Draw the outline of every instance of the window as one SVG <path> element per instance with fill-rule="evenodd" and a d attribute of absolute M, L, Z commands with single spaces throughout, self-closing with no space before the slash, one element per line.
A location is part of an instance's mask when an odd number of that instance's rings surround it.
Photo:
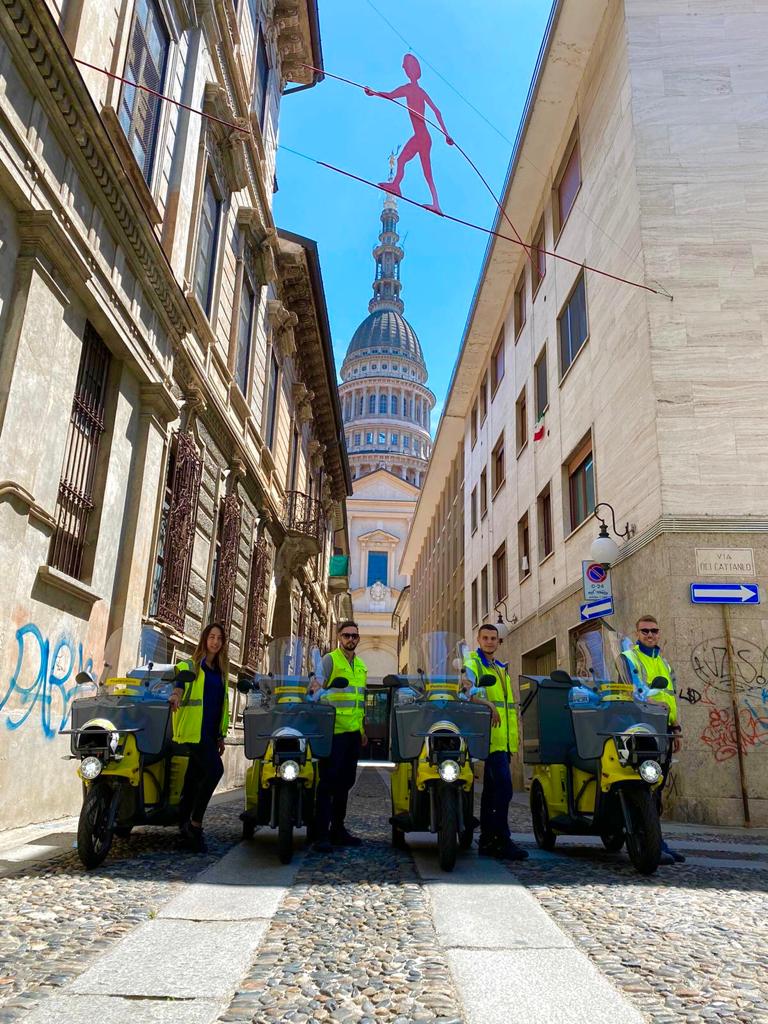
<path fill-rule="evenodd" d="M 542 218 L 532 244 L 531 253 L 532 292 L 535 297 L 538 288 L 546 274 L 545 234 L 543 216 Z"/>
<path fill-rule="evenodd" d="M 525 579 L 531 572 L 530 559 L 530 537 L 528 512 L 526 512 L 518 523 L 518 548 L 520 560 L 519 569 L 519 575 L 521 580 Z"/>
<path fill-rule="evenodd" d="M 371 586 L 376 582 L 380 582 L 386 585 L 388 572 L 388 553 L 384 551 L 371 550 L 368 555 L 367 586 Z"/>
<path fill-rule="evenodd" d="M 158 7 L 154 0 L 137 0 L 126 62 L 125 77 L 145 89 L 138 89 L 127 83 L 123 84 L 119 107 L 119 118 L 131 149 L 146 180 L 150 182 L 160 117 L 161 103 L 160 98 L 144 90 L 151 89 L 162 94 L 169 47 L 169 38 Z"/>
<path fill-rule="evenodd" d="M 272 447 L 275 437 L 275 427 L 277 415 L 279 372 L 279 366 L 273 350 L 270 357 L 265 427 L 265 440 L 268 447 Z"/>
<path fill-rule="evenodd" d="M 474 534 L 478 526 L 478 500 L 477 485 L 471 491 L 470 507 L 471 517 L 471 532 Z"/>
<path fill-rule="evenodd" d="M 399 437 L 398 433 L 392 433 L 391 436 L 391 444 L 396 447 L 399 443 Z"/>
<path fill-rule="evenodd" d="M 488 405 L 488 373 L 486 372 L 483 376 L 480 387 L 479 401 L 480 419 L 480 424 L 484 423 L 487 417 Z"/>
<path fill-rule="evenodd" d="M 484 566 L 481 572 L 481 587 L 482 609 L 482 619 L 486 620 L 488 616 L 489 608 L 488 570 L 488 566 Z"/>
<path fill-rule="evenodd" d="M 471 429 L 471 446 L 473 449 L 477 441 L 478 433 L 478 405 L 476 400 L 472 405 L 470 421 Z"/>
<path fill-rule="evenodd" d="M 298 428 L 294 426 L 293 430 L 290 463 L 287 490 L 295 490 L 297 481 L 299 455 L 301 444 Z"/>
<path fill-rule="evenodd" d="M 537 501 L 539 552 L 539 561 L 543 560 L 553 552 L 553 541 L 551 499 L 550 485 L 547 485 L 541 493 Z"/>
<path fill-rule="evenodd" d="M 581 184 L 580 158 L 578 138 L 575 138 L 566 152 L 561 171 L 557 178 L 555 212 L 557 223 L 557 232 L 561 231 L 573 206 Z"/>
<path fill-rule="evenodd" d="M 256 66 L 253 90 L 253 109 L 257 115 L 260 127 L 264 132 L 269 89 L 270 69 L 269 59 L 263 29 L 259 33 L 256 51 Z"/>
<path fill-rule="evenodd" d="M 480 476 L 480 513 L 481 519 L 485 518 L 487 511 L 487 502 L 488 498 L 487 489 L 487 470 L 483 469 Z"/>
<path fill-rule="evenodd" d="M 379 396 L 379 414 L 386 415 L 387 411 L 387 396 L 383 394 Z"/>
<path fill-rule="evenodd" d="M 504 340 L 504 329 L 502 328 L 497 340 L 491 359 L 491 389 L 492 395 L 494 395 L 503 376 L 505 371 Z"/>
<path fill-rule="evenodd" d="M 215 273 L 215 259 L 220 211 L 221 204 L 218 198 L 212 177 L 209 173 L 206 177 L 201 205 L 196 255 L 194 292 L 206 314 L 210 313 Z"/>
<path fill-rule="evenodd" d="M 357 431 L 354 435 L 354 445 L 358 447 L 361 443 L 361 433 Z"/>
<path fill-rule="evenodd" d="M 514 326 L 515 338 L 518 338 L 526 322 L 526 304 L 525 281 L 525 273 L 523 272 L 515 290 L 514 299 Z"/>
<path fill-rule="evenodd" d="M 421 443 L 418 438 L 414 438 L 413 445 L 413 451 L 416 456 L 420 456 L 421 452 Z"/>
<path fill-rule="evenodd" d="M 386 432 L 378 432 L 378 445 L 386 445 Z"/>
<path fill-rule="evenodd" d="M 375 414 L 376 410 L 376 394 L 370 394 L 368 404 L 368 411 L 369 415 Z"/>
<path fill-rule="evenodd" d="M 558 329 L 560 352 L 560 371 L 562 377 L 573 362 L 588 336 L 588 332 L 584 275 L 582 271 L 558 319 Z"/>
<path fill-rule="evenodd" d="M 491 462 L 492 480 L 492 493 L 495 494 L 505 481 L 505 457 L 504 434 L 502 433 L 493 449 Z"/>
<path fill-rule="evenodd" d="M 548 405 L 547 353 L 545 345 L 535 363 L 534 372 L 535 400 L 535 410 L 537 422 L 544 413 Z"/>
<path fill-rule="evenodd" d="M 568 476 L 569 509 L 570 515 L 570 531 L 574 530 L 592 514 L 595 504 L 594 469 L 591 441 L 588 440 L 570 461 L 567 468 Z"/>
<path fill-rule="evenodd" d="M 398 414 L 398 397 L 394 394 L 390 399 L 390 411 L 393 416 Z"/>
<path fill-rule="evenodd" d="M 406 449 L 410 448 L 410 437 L 404 434 L 403 439 L 403 448 Z"/>
<path fill-rule="evenodd" d="M 235 369 L 235 379 L 243 395 L 247 395 L 249 366 L 250 362 L 251 341 L 255 309 L 255 295 L 246 272 L 244 270 L 240 299 L 236 358 Z"/>
<path fill-rule="evenodd" d="M 516 449 L 518 456 L 526 444 L 528 439 L 527 434 L 527 410 L 526 389 L 524 386 L 516 402 Z"/>
<path fill-rule="evenodd" d="M 413 398 L 409 398 L 409 411 L 408 415 L 410 419 L 414 419 L 414 403 Z"/>
<path fill-rule="evenodd" d="M 366 444 L 370 444 L 369 445 L 373 444 L 373 439 L 374 437 L 373 432 L 366 432 Z"/>
<path fill-rule="evenodd" d="M 478 581 L 477 577 L 471 582 L 471 605 L 472 625 L 477 625 L 479 621 L 478 592 Z"/>
<path fill-rule="evenodd" d="M 56 526 L 51 541 L 48 564 L 69 576 L 78 579 L 84 579 L 84 559 L 90 517 L 96 506 L 94 486 L 101 435 L 104 431 L 105 410 L 110 353 L 90 322 L 86 322 L 55 510 Z"/>
<path fill-rule="evenodd" d="M 506 546 L 503 542 L 493 556 L 493 573 L 494 595 L 494 604 L 496 605 L 507 597 L 508 588 L 507 573 L 507 567 Z"/>

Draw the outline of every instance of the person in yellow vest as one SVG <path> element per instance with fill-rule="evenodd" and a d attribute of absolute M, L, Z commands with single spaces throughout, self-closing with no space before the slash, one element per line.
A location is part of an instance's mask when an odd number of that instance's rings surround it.
<path fill-rule="evenodd" d="M 328 853 L 335 847 L 359 847 L 362 840 L 348 831 L 345 825 L 349 792 L 355 784 L 358 760 L 362 746 L 367 742 L 364 730 L 364 714 L 367 667 L 355 653 L 360 637 L 358 625 L 350 620 L 340 622 L 337 628 L 338 648 L 323 657 L 322 664 L 326 687 L 334 679 L 344 678 L 348 685 L 343 688 L 324 688 L 320 699 L 334 705 L 336 712 L 333 742 L 330 756 L 320 760 L 315 813 L 315 836 L 314 849 L 319 852 Z"/>
<path fill-rule="evenodd" d="M 174 688 L 169 700 L 173 713 L 173 740 L 190 756 L 179 808 L 179 819 L 183 847 L 203 853 L 207 850 L 202 825 L 204 815 L 211 797 L 224 772 L 222 757 L 229 721 L 229 704 L 227 692 L 228 666 L 227 640 L 224 628 L 220 623 L 211 623 L 203 629 L 198 645 L 190 660 L 180 662 L 178 668 L 197 672 L 194 682 Z"/>
<path fill-rule="evenodd" d="M 500 642 L 497 626 L 484 623 L 477 633 L 478 648 L 465 657 L 464 667 L 474 676 L 474 686 L 479 687 L 483 675 L 493 675 L 495 682 L 485 688 L 485 698 L 479 695 L 470 696 L 472 700 L 487 704 L 491 708 L 492 722 L 490 752 L 485 764 L 481 801 L 479 850 L 480 854 L 508 860 L 526 860 L 529 854 L 511 839 L 508 818 L 509 807 L 513 794 L 511 770 L 511 756 L 518 750 L 518 724 L 514 693 L 506 664 L 494 658 Z"/>
<path fill-rule="evenodd" d="M 665 704 L 668 709 L 668 723 L 671 732 L 680 733 L 674 673 L 670 665 L 661 652 L 661 631 L 657 619 L 652 615 L 645 615 L 636 621 L 636 642 L 629 650 L 622 652 L 622 656 L 628 664 L 633 682 L 641 692 L 645 689 L 651 689 L 650 698 Z M 684 862 L 686 858 L 678 852 L 673 850 L 663 840 L 662 845 L 662 864 L 668 864 Z M 662 812 L 661 787 L 655 791 L 660 817 Z M 681 740 L 676 736 L 673 743 L 673 751 L 679 750 Z M 662 687 L 661 683 L 654 681 L 664 679 L 666 685 Z"/>

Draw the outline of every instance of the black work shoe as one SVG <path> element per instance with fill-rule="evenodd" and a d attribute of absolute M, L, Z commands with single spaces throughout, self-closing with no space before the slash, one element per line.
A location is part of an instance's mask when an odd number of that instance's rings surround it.
<path fill-rule="evenodd" d="M 528 851 L 518 845 L 509 838 L 498 843 L 492 855 L 501 860 L 520 861 L 526 860 L 529 856 Z"/>
<path fill-rule="evenodd" d="M 358 847 L 362 845 L 362 840 L 358 837 L 350 833 L 345 827 L 340 830 L 331 832 L 330 839 L 333 846 L 342 847 Z"/>
<path fill-rule="evenodd" d="M 333 851 L 333 846 L 331 842 L 328 838 L 322 838 L 315 841 L 311 847 L 314 852 L 326 854 Z"/>
<path fill-rule="evenodd" d="M 207 844 L 205 840 L 202 827 L 193 825 L 186 821 L 180 828 L 181 835 L 179 843 L 180 847 L 191 852 L 199 853 L 203 854 L 208 852 Z"/>
<path fill-rule="evenodd" d="M 663 840 L 661 845 L 662 857 L 661 864 L 678 863 L 683 863 L 686 861 L 686 857 L 682 854 L 670 848 L 666 842 Z M 671 862 L 666 858 L 672 858 Z"/>
<path fill-rule="evenodd" d="M 478 851 L 481 856 L 495 856 L 498 843 L 498 839 L 494 837 L 489 838 L 481 835 L 478 841 Z"/>

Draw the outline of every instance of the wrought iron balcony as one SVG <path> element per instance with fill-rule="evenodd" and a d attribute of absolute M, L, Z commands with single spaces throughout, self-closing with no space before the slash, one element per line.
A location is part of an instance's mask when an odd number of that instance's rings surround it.
<path fill-rule="evenodd" d="M 306 494 L 296 491 L 287 491 L 284 504 L 282 520 L 284 528 L 291 537 L 309 542 L 314 548 L 314 553 L 319 553 L 323 545 L 324 523 L 322 509 L 320 503 Z"/>

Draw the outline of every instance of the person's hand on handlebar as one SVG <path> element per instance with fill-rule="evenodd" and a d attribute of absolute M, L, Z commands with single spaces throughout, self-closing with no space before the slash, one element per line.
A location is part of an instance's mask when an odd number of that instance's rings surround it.
<path fill-rule="evenodd" d="M 169 704 L 172 712 L 174 713 L 178 711 L 184 693 L 184 689 L 180 687 L 175 687 L 172 692 L 169 698 Z"/>
<path fill-rule="evenodd" d="M 314 694 L 323 688 L 322 686 L 322 682 L 316 678 L 313 678 L 309 684 L 308 691 L 310 694 Z"/>

